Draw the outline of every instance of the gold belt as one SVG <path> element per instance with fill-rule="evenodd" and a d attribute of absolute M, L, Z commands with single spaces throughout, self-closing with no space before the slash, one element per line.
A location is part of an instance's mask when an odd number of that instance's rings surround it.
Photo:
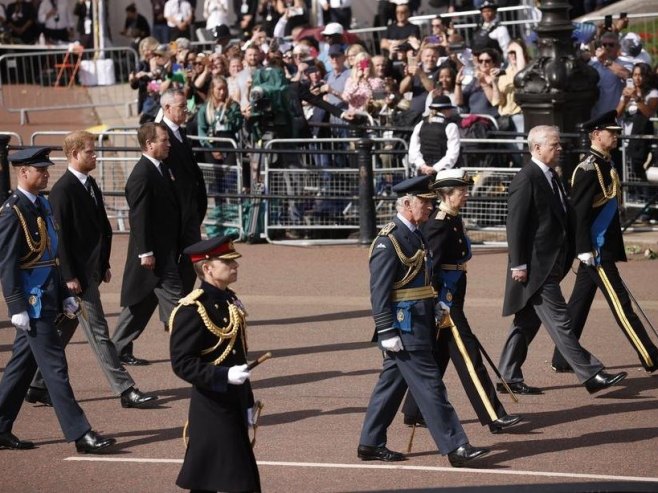
<path fill-rule="evenodd" d="M 28 265 L 23 266 L 22 264 L 20 267 L 22 269 L 30 269 L 42 267 L 52 267 L 59 266 L 59 258 L 55 258 L 55 259 L 44 260 L 35 262 Z"/>
<path fill-rule="evenodd" d="M 421 287 L 401 289 L 393 290 L 391 297 L 391 301 L 395 302 L 400 301 L 405 301 L 420 300 L 424 299 L 433 298 L 436 296 L 435 292 L 431 286 L 425 286 Z"/>
<path fill-rule="evenodd" d="M 467 264 L 466 262 L 462 264 L 440 264 L 440 269 L 443 270 L 462 271 L 467 272 Z"/>

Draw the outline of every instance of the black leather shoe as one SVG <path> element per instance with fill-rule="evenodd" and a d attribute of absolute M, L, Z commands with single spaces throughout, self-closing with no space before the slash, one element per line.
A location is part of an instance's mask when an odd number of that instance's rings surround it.
<path fill-rule="evenodd" d="M 391 451 L 384 446 L 378 447 L 374 447 L 362 445 L 359 445 L 357 452 L 358 458 L 365 461 L 374 460 L 378 460 L 386 462 L 404 461 L 406 458 L 402 453 Z"/>
<path fill-rule="evenodd" d="M 404 415 L 404 424 L 408 426 L 426 427 L 427 426 L 425 421 L 423 417 L 419 415 L 415 417 L 414 416 Z"/>
<path fill-rule="evenodd" d="M 508 386 L 513 393 L 523 395 L 539 395 L 544 393 L 539 387 L 533 387 L 529 386 L 522 382 L 515 383 L 508 383 Z M 502 383 L 497 383 L 496 387 L 498 392 L 504 394 L 509 393 L 505 387 Z"/>
<path fill-rule="evenodd" d="M 148 360 L 137 358 L 131 354 L 120 355 L 120 360 L 124 365 L 135 366 L 145 366 L 150 364 Z"/>
<path fill-rule="evenodd" d="M 0 449 L 2 448 L 18 450 L 25 450 L 32 449 L 35 447 L 33 442 L 29 441 L 23 441 L 19 439 L 14 435 L 10 432 L 4 432 L 0 434 Z"/>
<path fill-rule="evenodd" d="M 470 461 L 488 454 L 490 450 L 486 448 L 473 447 L 468 442 L 448 454 L 449 463 L 454 467 L 461 467 Z"/>
<path fill-rule="evenodd" d="M 113 438 L 107 438 L 100 435 L 92 430 L 91 430 L 75 441 L 76 449 L 78 453 L 84 453 L 95 454 L 115 444 L 116 440 Z"/>
<path fill-rule="evenodd" d="M 132 387 L 122 393 L 120 398 L 121 406 L 124 408 L 141 408 L 148 407 L 150 402 L 157 400 L 157 396 L 148 395 L 141 392 L 135 387 Z"/>
<path fill-rule="evenodd" d="M 609 374 L 602 370 L 586 381 L 584 384 L 587 390 L 591 394 L 593 394 L 609 387 L 623 380 L 627 375 L 626 371 L 615 374 Z"/>
<path fill-rule="evenodd" d="M 45 406 L 52 407 L 52 402 L 49 393 L 47 389 L 38 388 L 34 387 L 29 387 L 25 397 L 25 401 L 29 403 L 35 403 L 41 404 Z"/>
<path fill-rule="evenodd" d="M 571 367 L 567 366 L 563 366 L 551 365 L 551 369 L 556 373 L 574 373 L 574 371 Z"/>
<path fill-rule="evenodd" d="M 491 433 L 496 434 L 501 433 L 504 428 L 512 426 L 518 423 L 522 418 L 520 415 L 506 415 L 501 417 L 489 424 L 489 428 Z"/>

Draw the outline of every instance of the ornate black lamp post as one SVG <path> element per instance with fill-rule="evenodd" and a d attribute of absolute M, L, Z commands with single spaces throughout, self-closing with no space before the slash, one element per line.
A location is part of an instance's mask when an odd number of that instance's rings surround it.
<path fill-rule="evenodd" d="M 516 101 L 522 107 L 526 131 L 537 125 L 555 125 L 564 133 L 572 133 L 577 131 L 577 125 L 589 119 L 591 110 L 598 96 L 598 73 L 577 55 L 572 37 L 573 27 L 568 14 L 571 7 L 567 2 L 548 0 L 543 0 L 539 8 L 542 13 L 542 18 L 536 29 L 537 37 L 538 57 L 515 77 Z M 577 157 L 567 152 L 563 163 L 564 175 L 570 176 Z M 563 142 L 569 151 L 570 142 Z M 571 145 L 576 146 L 576 138 Z"/>

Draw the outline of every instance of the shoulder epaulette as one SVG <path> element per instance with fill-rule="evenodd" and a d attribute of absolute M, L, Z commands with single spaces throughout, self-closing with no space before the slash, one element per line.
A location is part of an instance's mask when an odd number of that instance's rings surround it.
<path fill-rule="evenodd" d="M 182 298 L 179 300 L 179 304 L 184 305 L 190 305 L 194 303 L 202 296 L 204 292 L 203 289 L 199 288 L 192 291 L 186 296 Z"/>
<path fill-rule="evenodd" d="M 387 224 L 379 231 L 378 236 L 387 236 L 397 227 L 395 223 L 391 222 Z"/>
<path fill-rule="evenodd" d="M 439 210 L 435 218 L 438 220 L 445 220 L 447 215 L 447 214 L 445 211 L 441 210 Z"/>
<path fill-rule="evenodd" d="M 571 185 L 573 185 L 575 181 L 575 177 L 576 173 L 579 169 L 585 171 L 592 171 L 596 170 L 596 158 L 590 154 L 589 156 L 578 164 L 574 170 L 571 177 Z"/>
<path fill-rule="evenodd" d="M 6 213 L 9 213 L 14 205 L 18 202 L 18 197 L 15 193 L 6 200 L 0 209 L 0 215 L 2 215 Z"/>

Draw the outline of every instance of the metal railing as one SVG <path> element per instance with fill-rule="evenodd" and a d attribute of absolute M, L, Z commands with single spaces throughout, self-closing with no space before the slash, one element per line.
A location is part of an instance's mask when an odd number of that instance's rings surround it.
<path fill-rule="evenodd" d="M 137 53 L 130 47 L 123 48 L 108 48 L 101 51 L 87 50 L 76 52 L 65 49 L 56 49 L 43 51 L 22 53 L 8 53 L 0 56 L 0 100 L 7 111 L 20 113 L 20 125 L 27 124 L 29 112 L 119 106 L 124 106 L 129 117 L 132 113 L 131 106 L 137 97 L 127 82 L 129 74 L 137 65 Z"/>

